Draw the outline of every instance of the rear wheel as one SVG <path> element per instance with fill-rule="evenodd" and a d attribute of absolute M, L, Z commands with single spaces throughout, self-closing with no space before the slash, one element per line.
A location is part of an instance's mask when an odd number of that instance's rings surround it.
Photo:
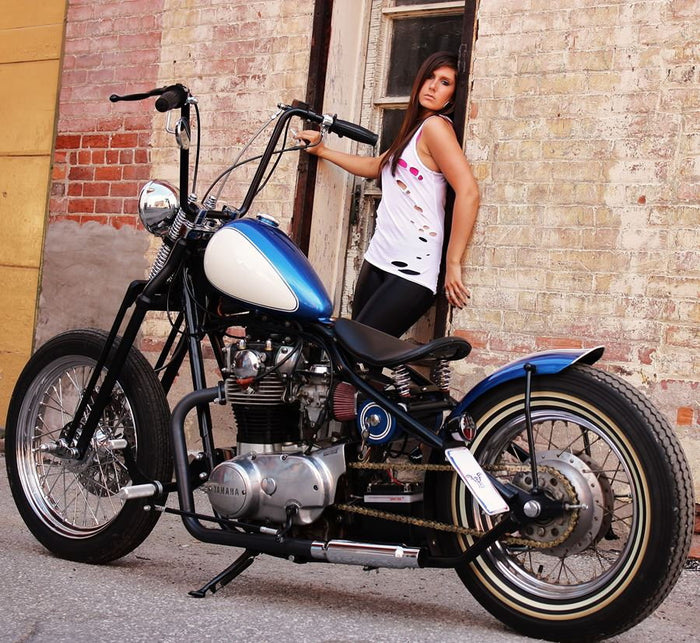
<path fill-rule="evenodd" d="M 620 379 L 587 366 L 576 366 L 555 377 L 534 378 L 531 402 L 538 470 L 538 484 L 550 497 L 567 502 L 572 507 L 556 520 L 530 523 L 515 535 L 519 540 L 497 542 L 473 563 L 457 570 L 463 582 L 484 607 L 503 622 L 530 636 L 555 640 L 590 640 L 608 637 L 632 627 L 655 610 L 675 584 L 687 556 L 692 535 L 693 498 L 689 467 L 671 428 L 654 407 L 634 389 Z M 502 480 L 529 490 L 532 486 L 524 409 L 523 381 L 505 384 L 477 401 L 471 411 L 479 430 L 471 449 L 479 461 Z M 495 521 L 482 512 L 456 474 L 441 478 L 441 520 L 486 531 Z M 469 535 L 443 540 L 444 547 L 454 553 L 467 549 L 476 541 Z"/>
<path fill-rule="evenodd" d="M 60 436 L 62 430 L 73 418 L 107 336 L 102 331 L 80 330 L 59 335 L 40 348 L 30 360 L 19 378 L 10 403 L 6 432 L 6 461 L 10 485 L 16 505 L 26 524 L 40 542 L 58 556 L 82 562 L 104 563 L 129 553 L 143 541 L 155 525 L 159 514 L 144 511 L 145 500 L 124 501 L 116 495 L 122 487 L 131 483 L 124 451 L 115 440 L 127 440 L 139 469 L 149 479 L 169 482 L 172 468 L 168 437 L 168 405 L 161 385 L 145 358 L 134 349 L 130 352 L 84 458 L 80 460 L 58 455 L 50 448 Z M 98 389 L 104 377 L 104 372 L 98 381 Z"/>

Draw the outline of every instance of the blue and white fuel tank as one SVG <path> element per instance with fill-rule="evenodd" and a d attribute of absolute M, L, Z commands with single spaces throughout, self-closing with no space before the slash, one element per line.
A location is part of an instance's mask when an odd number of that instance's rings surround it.
<path fill-rule="evenodd" d="M 242 218 L 226 224 L 212 236 L 205 250 L 204 259 L 205 275 L 212 285 L 224 294 L 254 308 L 279 313 L 287 313 L 302 320 L 328 322 L 332 313 L 332 302 L 323 284 L 306 257 L 301 251 L 278 226 L 274 219 L 265 215 L 258 215 L 256 219 Z"/>

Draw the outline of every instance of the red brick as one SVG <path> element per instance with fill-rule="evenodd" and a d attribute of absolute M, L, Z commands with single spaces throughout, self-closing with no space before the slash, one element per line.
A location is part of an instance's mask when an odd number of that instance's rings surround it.
<path fill-rule="evenodd" d="M 63 179 L 66 177 L 67 171 L 65 165 L 54 165 L 52 169 L 52 178 L 54 181 Z"/>
<path fill-rule="evenodd" d="M 692 408 L 688 407 L 679 407 L 677 410 L 677 414 L 676 423 L 680 426 L 689 426 L 693 424 L 694 412 Z"/>
<path fill-rule="evenodd" d="M 81 139 L 81 135 L 57 135 L 55 146 L 57 150 L 66 149 L 76 149 L 80 147 Z"/>
<path fill-rule="evenodd" d="M 78 164 L 83 165 L 87 165 L 91 164 L 92 158 L 92 153 L 88 150 L 80 150 L 78 153 Z"/>
<path fill-rule="evenodd" d="M 138 164 L 144 164 L 149 163 L 149 157 L 148 150 L 142 149 L 136 149 L 134 152 L 134 162 Z"/>
<path fill-rule="evenodd" d="M 101 167 L 95 167 L 95 173 L 94 177 L 96 180 L 115 181 L 119 181 L 122 176 L 122 166 L 103 166 Z"/>
<path fill-rule="evenodd" d="M 83 184 L 83 196 L 105 196 L 109 195 L 110 191 L 110 184 L 105 182 L 88 182 Z"/>
<path fill-rule="evenodd" d="M 138 195 L 138 183 L 131 181 L 124 181 L 111 184 L 110 196 L 116 196 L 131 197 L 136 198 Z"/>
<path fill-rule="evenodd" d="M 458 337 L 460 337 L 466 340 L 475 348 L 486 348 L 488 341 L 488 333 L 475 331 L 469 331 L 460 329 L 456 329 L 452 334 Z"/>
<path fill-rule="evenodd" d="M 112 136 L 110 144 L 110 148 L 128 148 L 135 147 L 138 143 L 138 135 L 131 133 L 120 133 Z"/>
<path fill-rule="evenodd" d="M 82 148 L 105 148 L 109 146 L 109 136 L 105 134 L 95 134 L 93 135 L 83 135 L 82 140 Z"/>
<path fill-rule="evenodd" d="M 95 212 L 107 214 L 122 214 L 122 206 L 123 200 L 120 198 L 98 198 L 95 202 Z"/>
<path fill-rule="evenodd" d="M 550 349 L 582 348 L 582 344 L 581 340 L 569 338 L 548 337 L 538 336 L 536 339 L 537 348 L 545 350 Z"/>
<path fill-rule="evenodd" d="M 120 229 L 126 227 L 134 228 L 137 227 L 138 220 L 132 216 L 127 215 L 125 216 L 116 216 L 110 217 L 110 225 L 116 229 Z"/>
<path fill-rule="evenodd" d="M 86 167 L 72 167 L 69 172 L 69 180 L 92 180 L 94 176 L 94 169 L 91 165 Z"/>
<path fill-rule="evenodd" d="M 83 196 L 83 183 L 77 181 L 73 181 L 68 184 L 68 195 L 72 197 L 79 196 Z"/>
<path fill-rule="evenodd" d="M 142 165 L 133 165 L 129 166 L 125 166 L 123 169 L 123 179 L 131 179 L 142 180 L 150 178 L 150 167 Z"/>
<path fill-rule="evenodd" d="M 68 213 L 93 213 L 95 210 L 95 200 L 88 198 L 75 198 L 69 200 L 68 207 Z"/>

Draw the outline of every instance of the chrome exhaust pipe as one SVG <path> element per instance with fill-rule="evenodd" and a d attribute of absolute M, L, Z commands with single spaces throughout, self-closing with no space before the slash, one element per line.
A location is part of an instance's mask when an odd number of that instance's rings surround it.
<path fill-rule="evenodd" d="M 400 569 L 421 567 L 420 560 L 422 549 L 395 545 L 375 544 L 342 540 L 333 540 L 326 542 L 314 541 L 311 546 L 311 557 L 317 560 L 332 563 L 358 565 L 380 568 L 395 568 Z"/>

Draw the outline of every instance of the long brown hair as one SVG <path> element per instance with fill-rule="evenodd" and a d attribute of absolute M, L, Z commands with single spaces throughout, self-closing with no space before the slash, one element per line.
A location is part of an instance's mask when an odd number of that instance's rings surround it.
<path fill-rule="evenodd" d="M 456 55 L 445 51 L 441 51 L 432 54 L 423 62 L 415 77 L 407 109 L 399 133 L 381 160 L 379 171 L 381 176 L 382 169 L 391 162 L 391 174 L 395 174 L 398 161 L 404 149 L 427 116 L 421 117 L 421 107 L 418 94 L 423 84 L 437 68 L 446 66 L 458 71 L 458 63 Z M 454 109 L 454 95 L 453 100 L 436 114 L 450 114 Z"/>

